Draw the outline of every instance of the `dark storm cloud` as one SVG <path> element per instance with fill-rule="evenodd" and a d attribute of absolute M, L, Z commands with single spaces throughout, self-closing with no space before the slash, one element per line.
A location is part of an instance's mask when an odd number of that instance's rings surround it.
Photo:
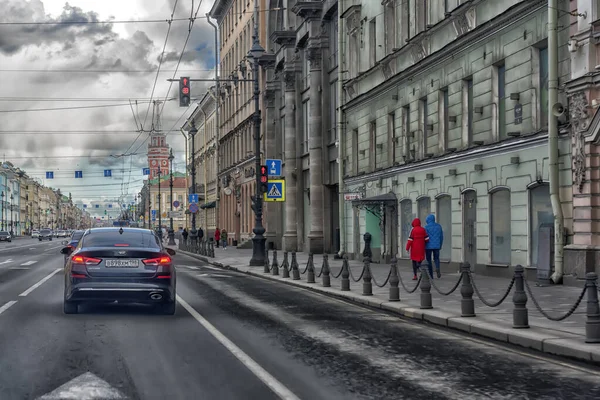
<path fill-rule="evenodd" d="M 98 14 L 92 11 L 84 12 L 81 8 L 72 6 L 66 3 L 61 15 L 55 19 L 44 17 L 43 12 L 43 5 L 39 0 L 28 2 L 17 0 L 0 0 L 0 10 L 4 10 L 0 17 L 0 22 L 33 22 L 41 20 L 59 22 L 59 24 L 29 25 L 4 25 L 0 34 L 0 52 L 9 55 L 13 54 L 28 46 L 39 46 L 45 44 L 59 43 L 65 46 L 71 45 L 76 41 L 81 39 L 98 37 L 105 40 L 115 36 L 110 23 L 77 24 L 77 22 L 99 22 Z"/>
<path fill-rule="evenodd" d="M 196 61 L 198 56 L 196 51 L 192 51 L 188 50 L 183 53 L 183 57 L 181 58 L 181 62 L 183 63 Z M 163 58 L 163 62 L 177 62 L 181 54 L 180 52 L 173 51 L 165 53 Z M 160 62 L 161 57 L 159 55 L 156 60 Z"/>

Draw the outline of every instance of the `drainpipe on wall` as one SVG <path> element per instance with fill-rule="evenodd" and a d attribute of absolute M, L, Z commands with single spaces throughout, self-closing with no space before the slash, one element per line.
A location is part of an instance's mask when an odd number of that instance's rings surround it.
<path fill-rule="evenodd" d="M 343 179 L 344 179 L 345 152 L 344 123 L 342 122 L 343 114 L 342 110 L 343 88 L 343 76 L 344 70 L 342 62 L 343 60 L 342 54 L 343 48 L 343 20 L 341 17 L 343 10 L 338 9 L 338 31 L 337 35 L 338 45 L 337 62 L 338 66 L 337 97 L 338 102 L 337 115 L 338 145 L 338 166 L 339 214 L 340 242 L 339 257 L 343 257 L 346 251 L 345 216 L 345 204 L 344 195 L 345 187 Z"/>
<path fill-rule="evenodd" d="M 554 263 L 555 271 L 551 277 L 552 281 L 556 284 L 562 283 L 562 279 L 564 274 L 563 257 L 564 243 L 564 229 L 563 214 L 560 200 L 559 187 L 558 141 L 558 122 L 557 118 L 552 111 L 554 105 L 558 103 L 558 45 L 557 20 L 558 0 L 548 0 L 548 60 L 549 66 L 548 89 L 548 137 L 550 196 L 554 219 Z"/>
<path fill-rule="evenodd" d="M 215 151 L 216 155 L 216 192 L 215 215 L 215 227 L 218 229 L 219 225 L 220 195 L 220 182 L 218 177 L 220 170 L 220 161 L 219 152 L 220 142 L 219 129 L 220 125 L 219 118 L 219 99 L 220 93 L 219 70 L 219 52 L 218 29 L 217 25 L 212 22 L 208 13 L 207 12 L 206 17 L 207 22 L 214 28 L 215 64 L 215 79 L 216 85 L 215 92 L 215 96 L 211 95 L 215 101 L 215 139 L 216 147 Z M 207 91 L 211 94 L 210 90 Z"/>
<path fill-rule="evenodd" d="M 185 169 L 186 185 L 186 197 L 189 190 L 188 181 L 188 165 L 189 160 L 188 153 L 188 138 L 182 128 L 180 128 L 180 130 L 184 138 L 185 142 L 185 155 L 186 165 Z M 186 216 L 185 219 L 185 225 L 187 231 L 188 229 L 188 217 Z M 186 215 L 185 212 L 184 211 L 184 215 Z M 184 203 L 185 205 L 185 200 Z"/>
<path fill-rule="evenodd" d="M 203 161 L 204 183 L 204 200 L 205 204 L 204 213 L 204 222 L 205 228 L 204 226 L 206 236 L 208 239 L 208 219 L 207 221 L 208 213 L 208 209 L 205 207 L 208 201 L 207 194 L 207 134 L 207 115 L 200 107 L 200 113 L 201 111 L 204 117 L 203 129 L 204 145 L 203 149 L 204 157 Z"/>

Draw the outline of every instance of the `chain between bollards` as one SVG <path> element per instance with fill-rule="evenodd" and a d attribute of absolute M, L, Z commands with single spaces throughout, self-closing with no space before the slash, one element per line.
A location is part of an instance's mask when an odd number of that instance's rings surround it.
<path fill-rule="evenodd" d="M 420 309 L 429 309 L 433 308 L 432 305 L 431 284 L 427 266 L 420 266 L 421 272 L 421 276 L 422 278 L 420 286 L 421 290 L 420 297 Z"/>
<path fill-rule="evenodd" d="M 328 262 L 328 254 L 324 254 L 323 257 L 323 263 L 321 272 L 322 276 L 322 286 L 325 287 L 329 287 L 331 286 L 330 279 L 330 270 Z"/>
<path fill-rule="evenodd" d="M 367 256 L 363 258 L 364 269 L 363 280 L 363 292 L 362 294 L 366 296 L 371 296 L 373 295 L 372 290 L 372 276 L 370 268 L 370 265 L 371 261 L 369 256 Z"/>
<path fill-rule="evenodd" d="M 518 329 L 526 329 L 530 327 L 528 321 L 528 310 L 526 306 L 528 300 L 524 285 L 524 267 L 520 264 L 515 267 L 514 275 L 515 283 L 515 289 L 513 295 L 513 301 L 514 305 L 513 314 L 513 328 Z"/>
<path fill-rule="evenodd" d="M 588 295 L 587 294 L 586 325 L 585 323 L 586 336 L 585 343 L 600 343 L 600 309 L 598 297 L 598 282 L 597 284 L 598 277 L 596 273 L 592 272 L 586 274 L 586 288 Z"/>

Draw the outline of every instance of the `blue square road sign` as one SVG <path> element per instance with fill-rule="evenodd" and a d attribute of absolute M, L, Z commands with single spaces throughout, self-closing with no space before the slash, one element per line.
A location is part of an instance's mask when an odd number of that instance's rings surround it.
<path fill-rule="evenodd" d="M 282 175 L 282 160 L 278 159 L 268 159 L 267 158 L 266 163 L 268 170 L 268 175 L 271 176 L 278 177 Z"/>

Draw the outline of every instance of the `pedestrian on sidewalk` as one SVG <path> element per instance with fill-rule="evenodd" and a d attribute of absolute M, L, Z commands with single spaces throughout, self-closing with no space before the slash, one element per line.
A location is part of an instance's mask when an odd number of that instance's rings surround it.
<path fill-rule="evenodd" d="M 218 249 L 220 241 L 221 237 L 221 233 L 218 227 L 216 227 L 214 235 L 214 238 L 216 242 L 216 246 Z"/>
<path fill-rule="evenodd" d="M 204 231 L 201 226 L 198 230 L 198 238 L 200 242 L 202 242 L 204 235 Z"/>
<path fill-rule="evenodd" d="M 182 234 L 183 239 L 184 243 L 187 243 L 188 233 L 187 228 L 184 228 Z"/>
<path fill-rule="evenodd" d="M 426 244 L 426 258 L 428 265 L 429 274 L 433 278 L 432 256 L 435 263 L 437 278 L 441 278 L 440 263 L 440 258 L 439 260 L 440 251 L 443 245 L 443 230 L 440 224 L 436 222 L 434 214 L 430 214 L 426 219 L 426 224 L 425 229 L 429 238 Z"/>
<path fill-rule="evenodd" d="M 228 232 L 224 229 L 223 229 L 220 236 L 222 241 L 223 249 L 225 249 L 227 248 Z"/>
<path fill-rule="evenodd" d="M 409 235 L 406 246 L 406 251 L 409 252 L 412 262 L 414 277 L 413 275 L 413 280 L 417 280 L 417 274 L 420 269 L 422 261 L 425 259 L 425 255 L 426 243 L 429 239 L 426 230 L 422 227 L 419 219 L 415 218 L 412 223 L 412 228 Z"/>

